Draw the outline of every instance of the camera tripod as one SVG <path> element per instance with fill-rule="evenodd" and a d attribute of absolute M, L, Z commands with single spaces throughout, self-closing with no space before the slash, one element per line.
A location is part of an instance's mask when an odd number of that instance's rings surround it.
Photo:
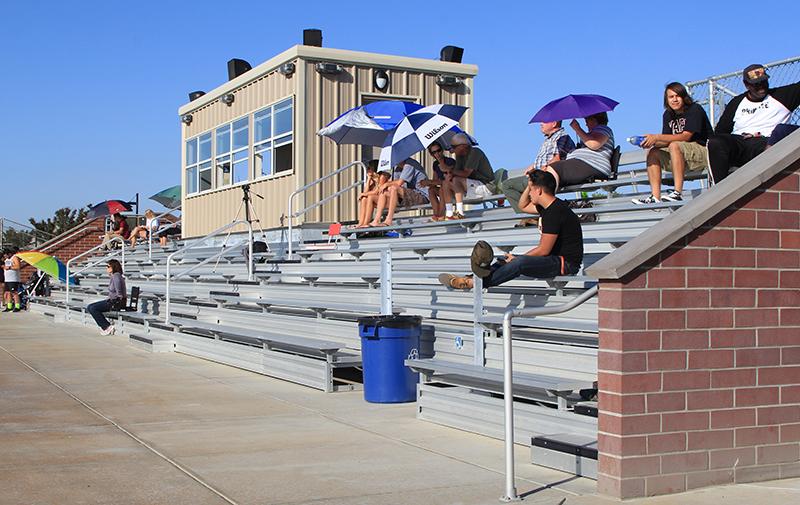
<path fill-rule="evenodd" d="M 263 229 L 260 218 L 252 207 L 252 199 L 250 184 L 244 184 L 241 187 L 243 193 L 241 202 L 231 223 L 236 223 L 244 209 L 245 220 L 250 226 L 251 230 L 254 222 L 256 223 L 261 234 L 263 242 L 267 245 L 267 251 L 271 251 L 270 250 L 266 234 Z M 231 235 L 233 231 L 232 227 L 227 233 L 222 244 L 222 251 L 226 248 Z M 221 254 L 217 259 L 213 270 L 216 271 L 222 256 Z M 263 200 L 264 197 L 256 193 L 252 193 L 255 196 Z M 248 257 L 248 261 L 252 263 L 252 258 Z M 250 236 L 248 240 L 252 239 Z"/>

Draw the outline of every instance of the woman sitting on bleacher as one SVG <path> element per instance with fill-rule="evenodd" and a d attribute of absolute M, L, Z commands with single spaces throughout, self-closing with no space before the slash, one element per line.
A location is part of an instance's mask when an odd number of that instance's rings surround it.
<path fill-rule="evenodd" d="M 684 85 L 678 82 L 674 82 L 667 85 L 664 92 L 664 112 L 662 120 L 662 134 L 647 134 L 640 145 L 644 149 L 649 149 L 647 156 L 647 167 L 648 177 L 651 188 L 651 195 L 646 198 L 631 200 L 636 204 L 651 204 L 662 201 L 661 188 L 661 170 L 672 171 L 674 178 L 674 189 L 662 198 L 667 201 L 681 201 L 685 171 L 701 171 L 708 166 L 708 153 L 706 143 L 713 130 L 705 110 L 693 101 Z"/>
<path fill-rule="evenodd" d="M 130 248 L 134 250 L 138 237 L 147 240 L 149 235 L 158 230 L 160 223 L 151 209 L 146 209 L 145 214 L 146 222 L 144 226 L 136 226 L 130 234 Z M 165 238 L 164 241 L 163 246 L 165 243 Z"/>
<path fill-rule="evenodd" d="M 557 188 L 588 182 L 597 179 L 607 179 L 611 174 L 611 156 L 615 146 L 613 132 L 608 126 L 608 113 L 602 112 L 584 118 L 588 132 L 583 130 L 577 120 L 573 119 L 570 124 L 580 141 L 576 149 L 567 155 L 565 160 L 554 162 L 544 168 L 556 178 Z"/>
<path fill-rule="evenodd" d="M 108 312 L 114 310 L 122 310 L 126 304 L 126 286 L 122 271 L 121 263 L 118 260 L 112 259 L 107 262 L 107 270 L 110 277 L 108 289 L 108 298 L 88 305 L 87 310 L 101 329 L 101 334 L 106 335 L 114 335 L 115 327 L 104 317 L 104 312 Z"/>

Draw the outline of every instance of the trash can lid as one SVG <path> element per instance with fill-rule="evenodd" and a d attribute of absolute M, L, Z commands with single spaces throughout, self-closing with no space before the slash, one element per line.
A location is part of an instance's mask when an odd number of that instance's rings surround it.
<path fill-rule="evenodd" d="M 361 326 L 369 326 L 395 328 L 410 328 L 421 325 L 422 318 L 419 316 L 395 315 L 382 315 L 378 316 L 371 316 L 359 318 L 357 323 Z"/>

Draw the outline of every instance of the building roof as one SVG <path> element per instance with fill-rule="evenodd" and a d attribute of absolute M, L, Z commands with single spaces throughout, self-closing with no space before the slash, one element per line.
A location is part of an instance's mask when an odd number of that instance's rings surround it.
<path fill-rule="evenodd" d="M 737 170 L 711 189 L 698 196 L 659 223 L 586 269 L 586 274 L 598 279 L 619 279 L 682 238 L 701 226 L 751 192 L 761 186 L 800 159 L 800 129 Z"/>
<path fill-rule="evenodd" d="M 226 93 L 231 92 L 247 84 L 276 69 L 282 64 L 296 59 L 315 60 L 323 60 L 329 62 L 351 64 L 360 64 L 372 66 L 379 66 L 389 69 L 393 68 L 408 69 L 470 77 L 477 75 L 478 71 L 478 65 L 447 62 L 430 59 L 407 57 L 302 45 L 296 45 L 264 62 L 236 78 L 221 85 L 195 100 L 181 106 L 178 110 L 179 115 L 189 113 L 202 107 L 218 99 Z"/>

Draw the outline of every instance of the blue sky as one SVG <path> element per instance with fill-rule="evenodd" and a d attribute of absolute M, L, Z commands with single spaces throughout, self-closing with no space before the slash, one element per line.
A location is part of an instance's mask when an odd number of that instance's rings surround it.
<path fill-rule="evenodd" d="M 187 92 L 197 89 L 210 90 L 226 81 L 226 60 L 237 56 L 255 65 L 301 41 L 303 28 L 322 28 L 325 46 L 338 48 L 435 59 L 441 47 L 450 44 L 465 47 L 464 61 L 480 66 L 475 85 L 475 134 L 495 167 L 515 168 L 530 164 L 541 139 L 537 126 L 526 123 L 541 105 L 566 93 L 592 92 L 607 95 L 622 103 L 609 117 L 619 142 L 629 135 L 659 130 L 663 85 L 673 80 L 688 81 L 734 70 L 753 62 L 769 62 L 800 55 L 796 37 L 800 2 L 789 1 L 768 3 L 707 1 L 698 4 L 651 2 L 401 2 L 209 2 L 199 0 L 188 2 L 142 0 L 138 2 L 7 2 L 3 5 L 0 64 L 4 71 L 0 81 L 2 201 L 0 215 L 26 223 L 28 217 L 45 218 L 62 206 L 78 207 L 110 198 L 131 198 L 137 191 L 144 197 L 180 182 L 180 128 L 176 109 L 187 101 Z"/>

